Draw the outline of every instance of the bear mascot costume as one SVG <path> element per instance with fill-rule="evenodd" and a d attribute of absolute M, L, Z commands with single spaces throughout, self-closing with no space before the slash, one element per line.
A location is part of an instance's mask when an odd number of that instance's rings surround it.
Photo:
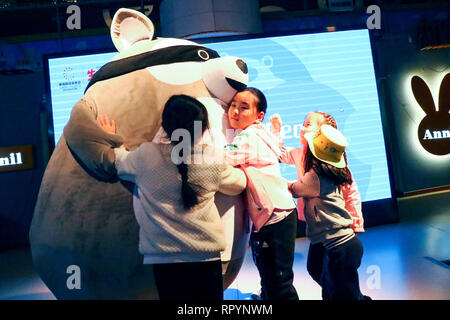
<path fill-rule="evenodd" d="M 48 164 L 41 185 L 30 230 L 31 253 L 34 265 L 39 275 L 57 299 L 158 299 L 151 265 L 143 265 L 143 258 L 138 251 L 138 240 L 139 228 L 133 212 L 132 195 L 133 186 L 117 179 L 113 162 L 114 153 L 112 148 L 124 144 L 130 151 L 146 141 L 152 141 L 160 128 L 162 110 L 168 98 L 175 94 L 185 94 L 195 97 L 205 105 L 209 114 L 211 141 L 217 146 L 222 147 L 232 139 L 224 133 L 229 130 L 226 109 L 236 92 L 246 87 L 248 80 L 248 71 L 245 62 L 235 56 L 220 57 L 215 51 L 187 40 L 167 38 L 155 38 L 153 24 L 146 16 L 137 11 L 122 8 L 116 12 L 111 25 L 111 37 L 119 54 L 95 73 L 88 85 L 84 95 L 73 107 L 70 118 Z M 242 196 L 228 196 L 216 193 L 215 200 L 226 229 L 227 249 L 222 253 L 224 288 L 228 287 L 236 277 L 244 258 L 250 231 L 249 221 L 244 209 Z M 108 134 L 97 124 L 96 119 L 99 114 L 105 114 L 117 122 L 118 134 Z"/>

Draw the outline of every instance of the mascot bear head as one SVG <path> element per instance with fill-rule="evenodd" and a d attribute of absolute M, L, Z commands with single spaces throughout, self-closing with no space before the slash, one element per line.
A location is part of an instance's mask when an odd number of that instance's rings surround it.
<path fill-rule="evenodd" d="M 185 94 L 195 97 L 205 105 L 208 111 L 211 130 L 210 135 L 214 144 L 221 146 L 228 142 L 225 133 L 229 128 L 226 113 L 227 106 L 236 92 L 246 87 L 248 80 L 248 73 L 246 63 L 237 57 L 220 57 L 218 53 L 206 47 L 187 40 L 163 38 L 155 38 L 153 24 L 146 16 L 134 10 L 120 9 L 114 16 L 111 26 L 111 37 L 119 53 L 115 58 L 96 72 L 88 85 L 84 95 L 74 106 L 69 120 L 47 166 L 39 193 L 30 231 L 31 251 L 35 267 L 44 282 L 58 299 L 118 299 L 157 298 L 151 266 L 142 264 L 142 257 L 138 251 L 138 226 L 134 216 L 132 202 L 132 186 L 115 179 L 115 168 L 111 165 L 114 154 L 112 147 L 123 144 L 132 151 L 145 141 L 152 141 L 160 128 L 162 111 L 166 101 L 174 94 Z M 227 247 L 222 256 L 225 287 L 232 283 L 238 272 L 244 257 L 249 235 L 249 224 L 243 208 L 243 202 L 240 196 L 233 197 L 217 194 L 215 200 L 226 229 Z M 117 123 L 118 135 L 105 133 L 97 124 L 96 117 L 101 114 L 106 114 Z M 71 272 L 78 272 L 77 277 Z"/>

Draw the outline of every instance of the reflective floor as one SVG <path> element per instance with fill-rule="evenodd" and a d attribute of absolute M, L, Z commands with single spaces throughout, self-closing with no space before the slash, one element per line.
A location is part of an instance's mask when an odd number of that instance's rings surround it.
<path fill-rule="evenodd" d="M 422 221 L 413 221 L 370 228 L 364 234 L 359 235 L 364 247 L 364 256 L 359 270 L 361 291 L 375 299 L 450 299 L 450 266 L 443 262 L 450 260 L 450 211 Z M 0 253 L 0 299 L 25 299 L 30 300 L 55 299 L 34 271 L 28 249 L 20 249 Z M 296 240 L 296 249 L 294 271 L 295 275 L 294 284 L 301 299 L 316 300 L 321 299 L 320 287 L 311 279 L 306 270 L 306 260 L 309 243 L 307 239 L 301 238 Z M 225 299 L 230 300 L 251 299 L 251 294 L 259 292 L 259 278 L 258 273 L 252 261 L 251 252 L 247 251 L 245 262 L 236 280 L 225 292 Z"/>
<path fill-rule="evenodd" d="M 450 214 L 446 218 L 442 217 L 434 224 L 412 222 L 388 225 L 371 228 L 359 236 L 364 246 L 364 255 L 359 271 L 361 291 L 373 299 L 397 300 L 450 299 L 450 266 L 441 261 L 450 260 Z M 294 284 L 301 299 L 312 300 L 321 300 L 321 289 L 312 279 L 306 271 L 306 260 L 309 244 L 306 239 L 298 239 L 296 243 L 296 252 L 294 266 Z M 259 290 L 257 270 L 252 261 L 250 252 L 248 252 L 245 263 L 236 280 L 225 293 L 225 299 L 250 299 L 251 294 Z"/>

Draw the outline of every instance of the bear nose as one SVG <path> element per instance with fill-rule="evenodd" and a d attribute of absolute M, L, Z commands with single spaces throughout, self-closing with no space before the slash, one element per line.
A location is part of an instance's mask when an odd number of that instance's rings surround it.
<path fill-rule="evenodd" d="M 236 59 L 236 64 L 241 71 L 245 74 L 249 73 L 248 72 L 248 69 L 246 64 L 242 59 L 238 59 L 237 61 Z"/>

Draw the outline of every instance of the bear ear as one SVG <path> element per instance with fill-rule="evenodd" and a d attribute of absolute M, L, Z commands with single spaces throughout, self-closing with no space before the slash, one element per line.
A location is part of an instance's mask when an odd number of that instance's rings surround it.
<path fill-rule="evenodd" d="M 414 76 L 411 80 L 411 86 L 414 96 L 416 100 L 420 106 L 425 112 L 428 115 L 436 112 L 433 98 L 431 93 L 427 85 L 422 78 L 418 76 Z"/>
<path fill-rule="evenodd" d="M 445 77 L 443 79 L 440 86 L 439 97 L 439 111 L 444 113 L 448 113 L 450 109 L 450 73 L 447 73 Z"/>
<path fill-rule="evenodd" d="M 136 42 L 143 40 L 153 40 L 154 28 L 153 24 L 149 18 L 140 12 L 138 11 L 125 8 L 121 8 L 114 15 L 111 25 L 110 34 L 115 47 L 120 52 L 124 51 Z"/>

